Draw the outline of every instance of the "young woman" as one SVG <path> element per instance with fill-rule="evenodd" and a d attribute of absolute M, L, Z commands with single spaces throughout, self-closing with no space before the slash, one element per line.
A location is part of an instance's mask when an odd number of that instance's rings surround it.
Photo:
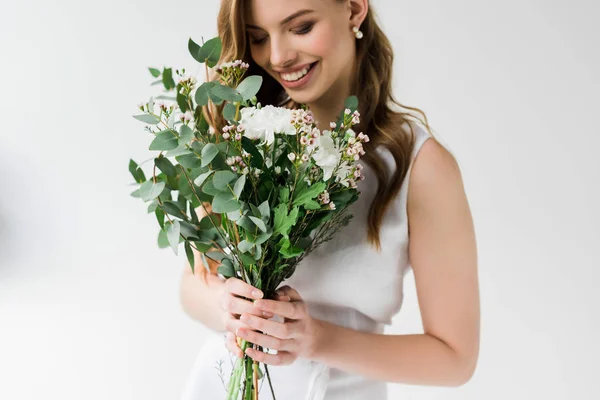
<path fill-rule="evenodd" d="M 360 122 L 353 130 L 367 134 L 371 140 L 365 144 L 363 180 L 358 182 L 359 200 L 350 207 L 355 218 L 334 237 L 304 259 L 276 299 L 256 302 L 251 286 L 236 278 L 224 280 L 216 275 L 217 265 L 210 265 L 210 273 L 198 262 L 195 277 L 186 264 L 182 285 L 182 304 L 187 313 L 215 332 L 200 351 L 183 395 L 184 400 L 222 399 L 226 391 L 215 367 L 222 367 L 224 380 L 229 377 L 232 358 L 242 356 L 235 335 L 276 351 L 247 353 L 254 359 L 267 364 L 278 400 L 386 400 L 388 382 L 422 385 L 460 386 L 472 378 L 478 358 L 480 321 L 476 244 L 472 219 L 459 168 L 453 156 L 431 136 L 428 123 L 403 110 L 422 111 L 397 103 L 391 92 L 393 48 L 379 26 L 367 0 L 222 0 L 218 24 L 223 60 L 241 59 L 250 64 L 248 75 L 262 74 L 264 82 L 257 99 L 262 103 L 296 108 L 306 103 L 323 131 L 339 114 L 348 95 L 359 97 Z M 414 273 L 424 334 L 386 335 L 383 329 L 400 310 L 403 298 L 403 278 L 410 268 Z M 261 388 L 260 399 L 272 399 L 267 385 Z"/>

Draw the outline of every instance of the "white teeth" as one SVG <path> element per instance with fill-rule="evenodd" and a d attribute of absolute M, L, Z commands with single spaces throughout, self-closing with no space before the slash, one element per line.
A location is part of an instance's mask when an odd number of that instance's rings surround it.
<path fill-rule="evenodd" d="M 309 67 L 306 67 L 302 70 L 294 73 L 288 74 L 281 74 L 282 79 L 286 80 L 287 81 L 295 81 L 301 78 L 307 74 L 311 66 L 307 66 Z"/>

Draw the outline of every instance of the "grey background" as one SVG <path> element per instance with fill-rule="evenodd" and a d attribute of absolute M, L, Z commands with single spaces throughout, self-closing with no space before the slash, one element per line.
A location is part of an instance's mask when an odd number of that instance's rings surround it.
<path fill-rule="evenodd" d="M 150 139 L 142 124 L 132 118 L 138 104 L 157 92 L 146 67 L 183 67 L 201 77 L 203 72 L 188 55 L 187 40 L 214 37 L 218 1 L 31 1 L 3 2 L 0 17 L 0 71 L 2 76 L 0 162 L 0 399 L 177 399 L 207 331 L 184 314 L 179 303 L 179 283 L 185 260 L 155 245 L 158 225 L 140 200 L 130 197 L 132 180 L 127 169 L 129 157 L 142 161 L 152 156 L 147 149 Z M 598 102 L 600 64 L 597 1 L 474 1 L 413 1 L 381 0 L 372 2 L 396 50 L 395 89 L 400 102 L 423 109 L 439 137 L 452 149 L 460 164 L 475 223 L 478 243 L 482 314 L 481 352 L 477 371 L 469 384 L 456 389 L 390 384 L 391 399 L 598 399 L 599 318 L 598 269 L 599 216 Z M 405 282 L 406 300 L 388 333 L 422 333 L 412 273 Z"/>

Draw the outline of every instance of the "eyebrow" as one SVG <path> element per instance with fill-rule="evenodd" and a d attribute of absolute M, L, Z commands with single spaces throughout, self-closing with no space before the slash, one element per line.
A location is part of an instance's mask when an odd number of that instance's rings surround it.
<path fill-rule="evenodd" d="M 280 22 L 280 26 L 283 26 L 291 21 L 296 18 L 306 14 L 313 13 L 314 11 L 315 10 L 303 9 L 302 9 L 287 17 L 283 20 Z M 263 29 L 257 26 L 249 24 L 246 24 L 246 28 L 263 30 Z"/>

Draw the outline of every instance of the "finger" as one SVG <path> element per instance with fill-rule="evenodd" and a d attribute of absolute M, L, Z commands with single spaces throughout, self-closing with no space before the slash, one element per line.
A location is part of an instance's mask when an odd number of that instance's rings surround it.
<path fill-rule="evenodd" d="M 248 313 L 259 316 L 263 316 L 262 312 L 265 311 L 260 309 L 252 302 L 233 295 L 225 291 L 220 299 L 219 303 L 222 309 L 227 312 L 238 316 L 244 313 Z"/>
<path fill-rule="evenodd" d="M 234 277 L 230 277 L 225 282 L 225 291 L 237 296 L 241 296 L 250 299 L 257 299 L 263 297 L 263 292 L 260 290 L 248 284 L 242 280 Z"/>
<path fill-rule="evenodd" d="M 240 321 L 247 325 L 250 329 L 259 331 L 265 334 L 281 339 L 291 339 L 293 332 L 297 327 L 291 322 L 282 323 L 250 315 L 245 313 L 240 317 Z"/>
<path fill-rule="evenodd" d="M 294 320 L 301 319 L 305 315 L 305 311 L 303 302 L 284 301 L 261 299 L 254 302 L 254 306 L 264 312 L 269 312 L 280 316 L 285 318 Z"/>
<path fill-rule="evenodd" d="M 298 292 L 294 289 L 287 285 L 285 285 L 277 289 L 275 293 L 281 295 L 286 295 L 290 297 L 291 301 L 302 301 L 302 298 Z"/>
<path fill-rule="evenodd" d="M 242 358 L 244 354 L 239 345 L 236 339 L 236 336 L 231 332 L 227 332 L 227 337 L 226 346 L 230 352 L 237 356 L 238 358 Z"/>
<path fill-rule="evenodd" d="M 279 352 L 276 354 L 272 354 L 266 353 L 262 351 L 258 351 L 252 348 L 246 348 L 246 354 L 253 359 L 257 361 L 265 364 L 274 365 L 288 365 L 292 364 L 296 360 L 296 356 L 289 352 L 285 351 Z"/>
<path fill-rule="evenodd" d="M 225 329 L 229 332 L 231 332 L 235 334 L 238 329 L 240 328 L 249 329 L 254 329 L 233 316 L 231 316 L 226 320 Z"/>
<path fill-rule="evenodd" d="M 274 349 L 278 351 L 288 351 L 293 349 L 292 339 L 286 340 L 281 339 L 268 335 L 263 334 L 259 332 L 241 328 L 237 332 L 237 336 L 251 343 L 270 349 Z"/>

